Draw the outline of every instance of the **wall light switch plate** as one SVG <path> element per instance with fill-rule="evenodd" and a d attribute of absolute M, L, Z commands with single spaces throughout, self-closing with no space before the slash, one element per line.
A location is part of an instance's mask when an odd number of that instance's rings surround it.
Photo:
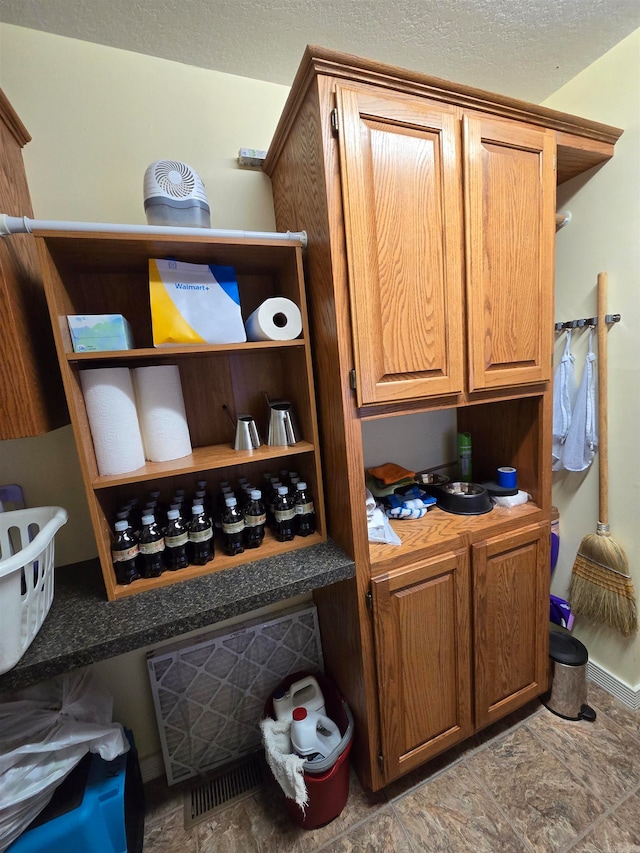
<path fill-rule="evenodd" d="M 246 168 L 260 169 L 266 157 L 267 151 L 248 148 L 240 148 L 238 155 L 238 162 L 239 166 Z"/>

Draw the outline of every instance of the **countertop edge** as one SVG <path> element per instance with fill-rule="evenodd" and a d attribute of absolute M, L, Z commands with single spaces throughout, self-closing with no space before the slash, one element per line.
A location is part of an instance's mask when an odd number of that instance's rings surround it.
<path fill-rule="evenodd" d="M 56 592 L 51 610 L 39 634 L 17 665 L 0 677 L 0 693 L 18 690 L 57 675 L 166 640 L 258 609 L 354 577 L 355 563 L 331 540 L 281 557 L 259 560 L 234 569 L 130 597 L 119 602 L 106 602 L 97 560 L 83 562 L 56 570 Z M 103 635 L 91 642 L 92 635 L 100 633 L 97 620 L 103 617 Z"/>

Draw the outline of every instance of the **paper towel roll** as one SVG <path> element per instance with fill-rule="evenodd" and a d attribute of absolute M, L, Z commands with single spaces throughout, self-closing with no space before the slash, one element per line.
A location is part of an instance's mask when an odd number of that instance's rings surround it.
<path fill-rule="evenodd" d="M 128 368 L 103 368 L 80 370 L 80 380 L 84 397 L 100 475 L 114 475 L 130 472 L 144 465 L 145 459 L 138 419 L 131 375 Z"/>
<path fill-rule="evenodd" d="M 302 330 L 302 323 L 300 311 L 295 303 L 284 297 L 267 298 L 250 316 L 245 323 L 248 341 L 292 340 L 298 337 Z"/>
<path fill-rule="evenodd" d="M 179 372 L 177 365 L 158 365 L 133 369 L 134 382 L 145 455 L 148 460 L 160 462 L 180 458 L 190 454 L 192 450 Z"/>

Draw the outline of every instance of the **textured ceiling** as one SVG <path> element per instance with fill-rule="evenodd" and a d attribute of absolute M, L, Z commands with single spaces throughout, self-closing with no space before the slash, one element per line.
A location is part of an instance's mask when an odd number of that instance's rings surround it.
<path fill-rule="evenodd" d="M 538 103 L 640 26 L 640 0 L 423 0 L 182 0 L 0 0 L 0 21 L 251 78 L 290 85 L 306 44 L 316 44 Z"/>

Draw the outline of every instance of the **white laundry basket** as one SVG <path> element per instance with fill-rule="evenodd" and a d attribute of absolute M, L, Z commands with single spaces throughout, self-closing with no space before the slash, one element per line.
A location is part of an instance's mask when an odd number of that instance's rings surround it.
<path fill-rule="evenodd" d="M 54 539 L 56 531 L 67 522 L 67 511 L 61 507 L 47 506 L 0 513 L 0 675 L 16 665 L 31 643 L 42 625 L 52 603 L 54 591 Z"/>

